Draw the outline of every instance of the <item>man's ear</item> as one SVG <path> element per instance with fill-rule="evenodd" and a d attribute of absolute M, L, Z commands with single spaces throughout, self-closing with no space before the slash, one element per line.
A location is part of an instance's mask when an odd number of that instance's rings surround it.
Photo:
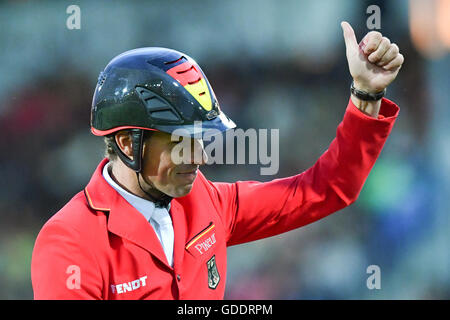
<path fill-rule="evenodd" d="M 125 130 L 121 130 L 123 131 L 118 131 L 115 136 L 115 140 L 117 145 L 124 154 L 131 159 L 133 159 L 132 145 L 132 141 L 131 136 L 129 132 Z"/>

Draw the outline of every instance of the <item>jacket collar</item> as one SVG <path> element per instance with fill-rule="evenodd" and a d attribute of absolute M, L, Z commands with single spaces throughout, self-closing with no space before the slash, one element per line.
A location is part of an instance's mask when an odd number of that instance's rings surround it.
<path fill-rule="evenodd" d="M 147 221 L 150 221 L 152 218 L 156 208 L 155 203 L 151 201 L 137 196 L 131 193 L 120 186 L 110 175 L 107 169 L 110 163 L 106 163 L 102 171 L 103 178 L 107 181 L 109 185 L 113 187 L 123 198 L 142 214 L 143 214 Z M 170 202 L 167 209 L 168 211 L 170 208 Z"/>
<path fill-rule="evenodd" d="M 88 206 L 94 210 L 98 211 L 109 212 L 108 225 L 108 230 L 113 233 L 128 240 L 133 242 L 148 251 L 169 268 L 171 268 L 167 261 L 165 254 L 155 232 L 145 217 L 132 206 L 113 188 L 108 183 L 104 178 L 102 174 L 104 166 L 108 163 L 108 159 L 103 159 L 98 166 L 93 175 L 90 181 L 84 190 Z M 171 204 L 171 208 L 170 212 L 174 226 L 175 237 L 174 254 L 174 267 L 181 264 L 182 256 L 184 252 L 185 232 L 185 222 L 183 209 L 181 205 L 174 199 Z"/>

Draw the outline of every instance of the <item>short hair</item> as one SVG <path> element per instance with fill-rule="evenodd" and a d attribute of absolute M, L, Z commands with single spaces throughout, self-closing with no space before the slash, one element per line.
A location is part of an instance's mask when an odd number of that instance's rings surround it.
<path fill-rule="evenodd" d="M 108 135 L 104 137 L 105 147 L 105 152 L 104 156 L 110 160 L 111 162 L 116 160 L 118 157 L 116 151 L 113 146 L 113 144 L 117 143 L 115 141 L 115 136 L 117 132 Z M 153 131 L 148 130 L 144 130 L 144 134 L 143 141 L 145 141 L 150 138 L 153 132 Z"/>
<path fill-rule="evenodd" d="M 115 144 L 115 133 L 114 133 L 104 137 L 105 147 L 105 152 L 104 156 L 110 160 L 111 162 L 116 160 L 118 156 L 114 148 L 113 149 L 113 144 Z"/>

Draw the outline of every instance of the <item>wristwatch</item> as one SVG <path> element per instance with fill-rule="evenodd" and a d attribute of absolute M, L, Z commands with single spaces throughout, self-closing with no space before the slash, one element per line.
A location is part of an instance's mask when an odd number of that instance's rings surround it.
<path fill-rule="evenodd" d="M 354 87 L 354 82 L 352 82 L 351 87 L 350 89 L 352 94 L 356 96 L 358 98 L 365 101 L 376 101 L 384 97 L 384 96 L 386 92 L 386 87 L 383 91 L 375 93 L 370 93 L 365 91 L 359 90 Z"/>

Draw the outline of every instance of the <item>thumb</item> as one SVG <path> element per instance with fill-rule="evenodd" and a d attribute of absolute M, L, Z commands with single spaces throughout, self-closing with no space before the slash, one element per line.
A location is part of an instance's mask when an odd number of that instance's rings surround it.
<path fill-rule="evenodd" d="M 345 21 L 344 20 L 341 24 L 342 29 L 345 42 L 345 47 L 346 45 L 347 52 L 357 51 L 358 49 L 358 45 L 354 31 L 350 25 L 350 24 Z"/>

